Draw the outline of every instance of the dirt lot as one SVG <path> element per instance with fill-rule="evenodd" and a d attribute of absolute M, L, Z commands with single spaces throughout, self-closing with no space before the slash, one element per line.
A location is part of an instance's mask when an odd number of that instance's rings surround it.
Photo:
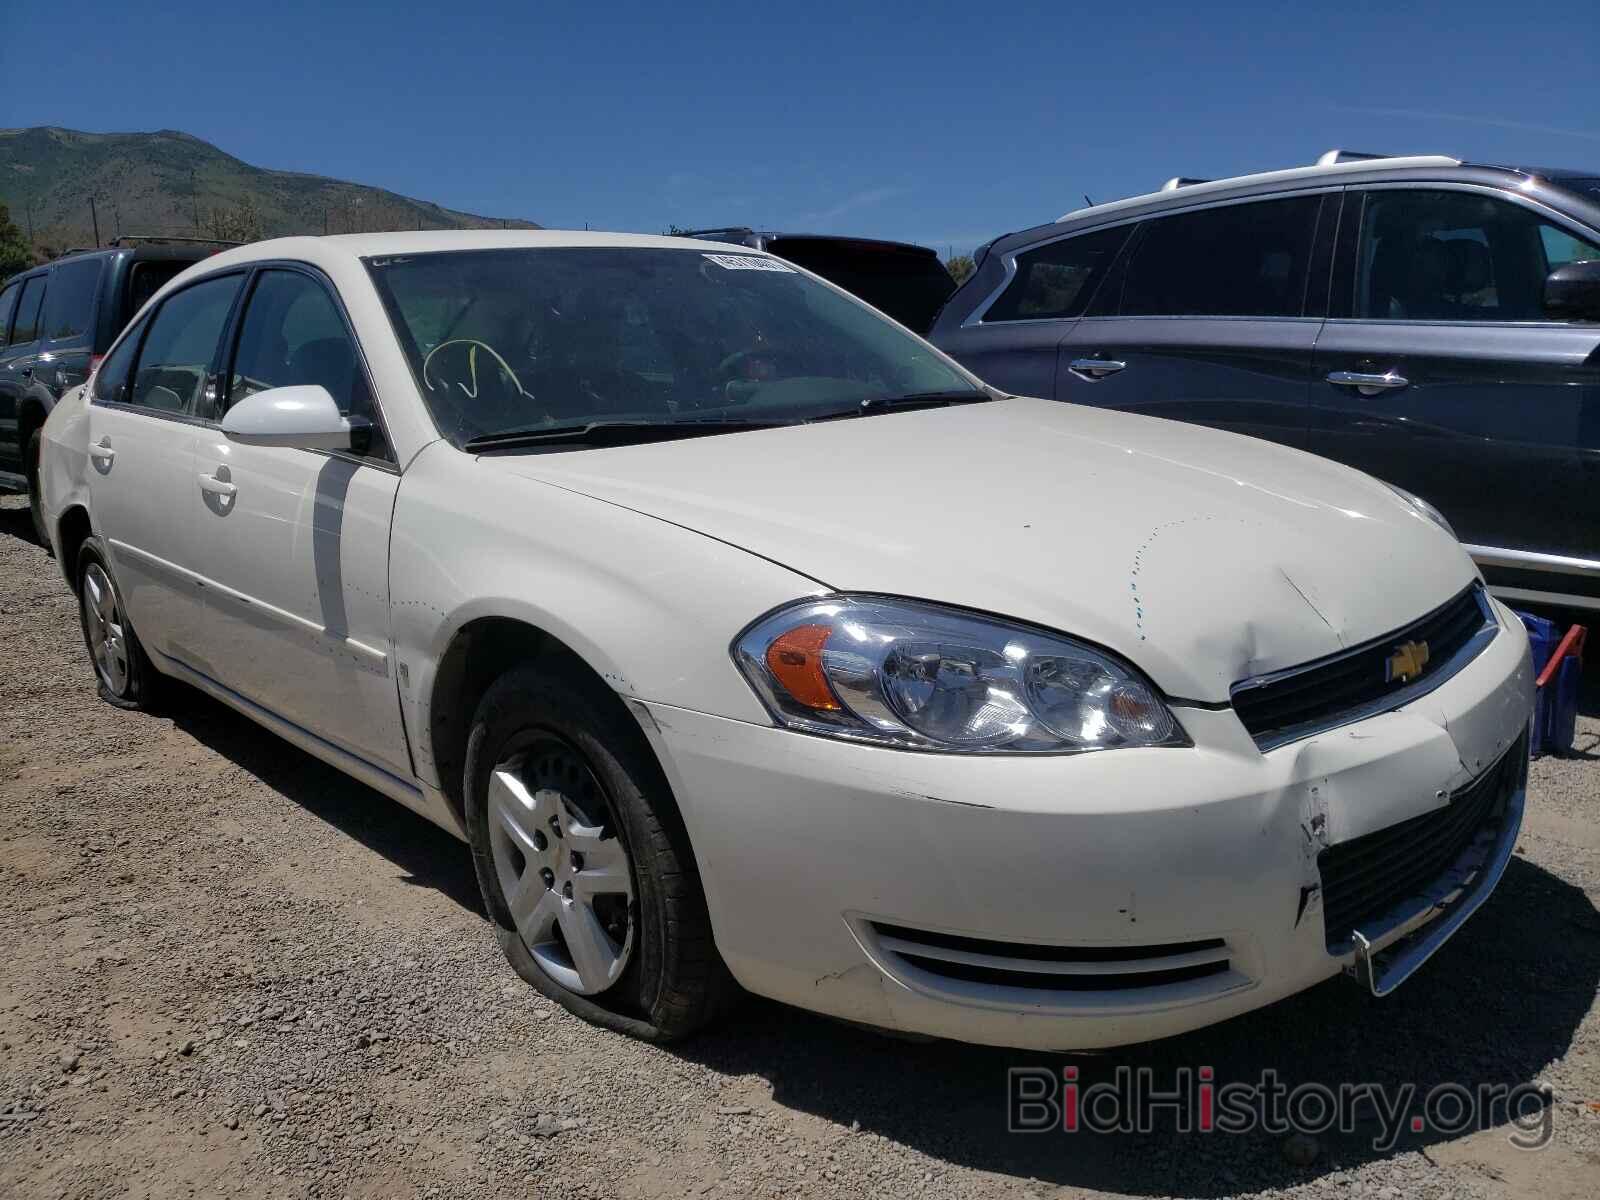
<path fill-rule="evenodd" d="M 0 947 L 0 1196 L 771 1196 L 1218 1196 L 1269 1191 L 1301 1195 L 1594 1197 L 1600 1170 L 1600 840 L 1600 720 L 1585 718 L 1577 760 L 1537 762 L 1523 842 L 1496 898 L 1403 990 L 1377 1002 L 1340 979 L 1253 1016 L 1176 1040 L 1080 1061 L 1084 1083 L 1110 1077 L 1117 1063 L 1152 1067 L 1163 1081 L 1179 1066 L 1214 1065 L 1218 1081 L 1257 1079 L 1270 1066 L 1287 1082 L 1548 1083 L 1554 1094 L 1552 1143 L 1537 1153 L 1511 1147 L 1506 1125 L 1451 1138 L 1425 1133 L 1384 1154 L 1369 1148 L 1373 1131 L 1322 1138 L 1307 1166 L 1275 1135 L 1007 1135 L 1004 1096 L 1006 1067 L 1046 1059 L 952 1045 L 898 1042 L 753 1000 L 729 1027 L 680 1047 L 658 1050 L 597 1031 L 544 1004 L 505 968 L 479 913 L 467 851 L 424 822 L 196 694 L 157 716 L 121 713 L 95 700 L 71 597 L 50 560 L 25 537 L 26 511 L 0 500 Z"/>

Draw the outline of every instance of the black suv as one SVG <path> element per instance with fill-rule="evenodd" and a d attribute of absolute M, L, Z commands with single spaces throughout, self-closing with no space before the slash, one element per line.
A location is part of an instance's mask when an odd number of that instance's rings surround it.
<path fill-rule="evenodd" d="M 37 487 L 38 433 L 52 407 L 65 391 L 81 383 L 134 314 L 165 283 L 193 263 L 217 251 L 221 242 L 121 237 L 111 248 L 73 251 L 50 263 L 13 276 L 0 291 L 0 491 L 29 491 L 35 527 L 43 543 L 49 544 L 40 519 Z"/>
<path fill-rule="evenodd" d="M 685 231 L 684 236 L 763 249 L 807 269 L 867 302 L 918 334 L 926 336 L 940 308 L 955 290 L 956 284 L 934 249 L 909 243 L 813 234 L 789 234 L 757 231 L 744 227 Z"/>
<path fill-rule="evenodd" d="M 1212 425 L 1288 444 L 1347 463 L 1431 502 L 1449 519 L 1497 593 L 1600 610 L 1600 173 L 1477 165 L 1442 157 L 1397 158 L 1330 152 L 1311 167 L 1217 181 L 1174 179 L 1154 194 L 1079 210 L 1048 224 L 998 238 L 982 251 L 976 272 L 946 305 L 929 337 L 999 389 Z"/>

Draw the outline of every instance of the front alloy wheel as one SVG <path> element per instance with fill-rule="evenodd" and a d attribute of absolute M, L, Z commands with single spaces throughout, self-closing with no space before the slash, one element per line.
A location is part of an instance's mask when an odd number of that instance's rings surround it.
<path fill-rule="evenodd" d="M 713 943 L 709 915 L 687 832 L 661 768 L 635 719 L 611 690 L 571 656 L 555 650 L 509 670 L 491 685 L 476 708 L 466 746 L 463 813 L 484 905 L 500 947 L 517 973 L 536 990 L 590 1022 L 652 1041 L 668 1041 L 695 1032 L 726 1010 L 739 993 Z"/>
<path fill-rule="evenodd" d="M 616 983 L 628 965 L 634 945 L 632 863 L 623 844 L 609 824 L 608 806 L 598 779 L 574 749 L 560 738 L 547 736 L 492 769 L 488 790 L 489 837 L 496 875 L 519 936 L 535 962 L 556 984 L 587 997 L 604 992 Z"/>

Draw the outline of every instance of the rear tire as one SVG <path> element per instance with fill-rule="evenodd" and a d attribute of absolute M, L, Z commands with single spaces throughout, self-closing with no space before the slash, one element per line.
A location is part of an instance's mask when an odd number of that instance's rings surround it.
<path fill-rule="evenodd" d="M 30 435 L 26 449 L 25 465 L 30 511 L 35 535 L 40 545 L 53 554 L 52 547 L 42 508 L 42 491 L 40 479 L 40 471 L 42 440 L 42 431 L 36 429 Z"/>
<path fill-rule="evenodd" d="M 620 709 L 579 674 L 528 665 L 508 671 L 487 691 L 472 721 L 464 775 L 467 822 L 480 889 L 502 950 L 517 973 L 539 992 L 590 1022 L 657 1043 L 681 1038 L 707 1025 L 726 1009 L 738 990 L 714 946 L 706 904 L 690 846 L 661 772 L 639 730 Z"/>
<path fill-rule="evenodd" d="M 127 617 L 122 597 L 112 575 L 109 560 L 99 540 L 92 535 L 85 539 L 78 553 L 76 576 L 81 626 L 102 699 L 118 708 L 148 710 L 153 706 L 160 680 Z"/>

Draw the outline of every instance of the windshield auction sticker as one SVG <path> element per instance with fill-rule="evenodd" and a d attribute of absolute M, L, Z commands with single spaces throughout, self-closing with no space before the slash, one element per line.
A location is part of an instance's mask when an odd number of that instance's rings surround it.
<path fill-rule="evenodd" d="M 786 273 L 794 273 L 792 268 L 776 259 L 766 257 L 708 253 L 703 257 L 722 267 L 731 270 L 753 270 Z"/>

